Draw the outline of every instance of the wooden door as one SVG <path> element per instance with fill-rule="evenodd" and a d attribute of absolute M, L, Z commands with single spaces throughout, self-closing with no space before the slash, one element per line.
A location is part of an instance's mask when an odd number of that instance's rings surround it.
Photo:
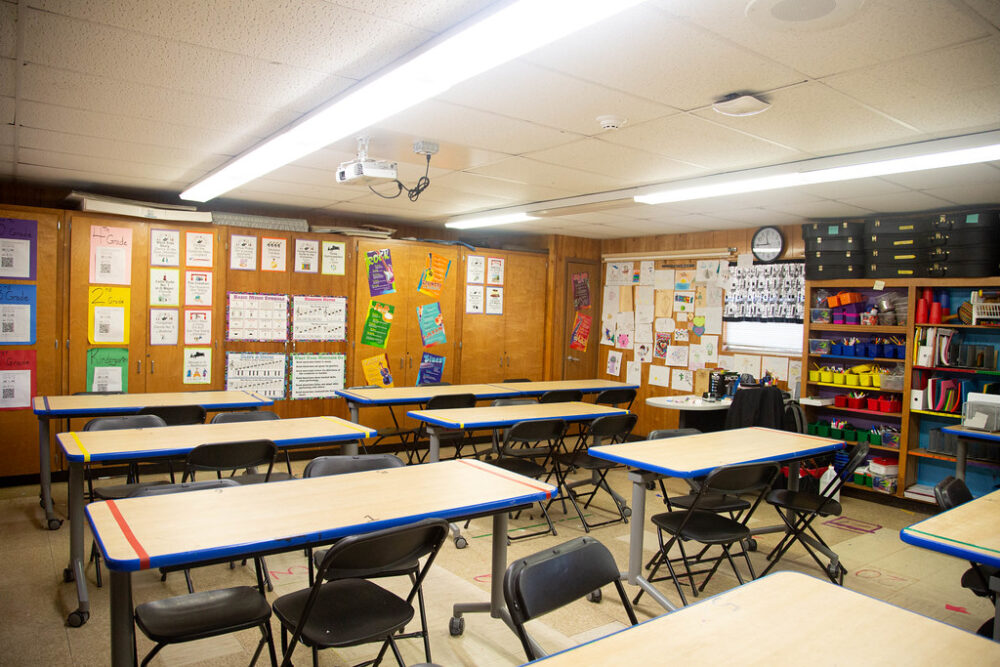
<path fill-rule="evenodd" d="M 546 302 L 547 256 L 525 253 L 508 253 L 507 260 L 504 295 L 504 379 L 526 378 L 532 380 L 543 380 L 544 346 L 545 342 L 544 329 Z"/>
<path fill-rule="evenodd" d="M 559 341 L 559 351 L 563 357 L 563 379 L 571 380 L 597 378 L 600 317 L 600 264 L 593 261 L 571 259 L 567 261 L 565 281 L 566 289 L 562 297 L 565 315 L 563 331 Z M 574 325 L 577 313 L 582 317 L 590 317 L 590 332 L 585 344 L 585 349 L 571 347 Z M 586 295 L 582 303 L 579 303 L 581 295 Z M 589 300 L 589 306 L 584 305 Z"/>

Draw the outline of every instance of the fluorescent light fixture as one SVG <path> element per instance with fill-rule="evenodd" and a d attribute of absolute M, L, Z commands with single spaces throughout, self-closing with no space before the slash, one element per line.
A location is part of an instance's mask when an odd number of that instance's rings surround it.
<path fill-rule="evenodd" d="M 445 227 L 455 229 L 468 229 L 524 222 L 539 219 L 524 212 L 513 212 L 509 213 L 488 215 L 458 219 L 445 223 Z"/>
<path fill-rule="evenodd" d="M 1000 130 L 985 133 L 844 155 L 691 180 L 671 185 L 644 189 L 633 197 L 637 203 L 656 204 L 687 201 L 800 186 L 898 174 L 1000 160 Z"/>
<path fill-rule="evenodd" d="M 342 96 L 321 107 L 300 122 L 265 141 L 192 185 L 179 195 L 182 199 L 205 202 L 332 143 L 435 96 L 463 81 L 639 4 L 642 0 L 518 0 L 479 20 L 463 24 L 411 58 L 356 86 Z"/>
<path fill-rule="evenodd" d="M 679 251 L 669 251 L 658 253 L 619 253 L 602 255 L 602 263 L 626 261 L 646 261 L 700 259 L 731 258 L 737 254 L 737 248 L 733 247 L 721 248 L 694 249 Z"/>

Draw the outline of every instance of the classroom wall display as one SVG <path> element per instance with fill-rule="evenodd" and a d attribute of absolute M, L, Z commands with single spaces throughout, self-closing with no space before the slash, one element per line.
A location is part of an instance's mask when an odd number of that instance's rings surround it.
<path fill-rule="evenodd" d="M 505 271 L 505 259 L 497 257 L 488 257 L 486 268 L 486 284 L 500 286 L 504 285 Z"/>
<path fill-rule="evenodd" d="M 7 218 L 0 218 L 0 278 L 35 280 L 37 267 L 37 221 Z"/>
<path fill-rule="evenodd" d="M 283 353 L 264 353 L 226 352 L 226 389 L 249 391 L 268 398 L 279 400 L 285 398 L 286 359 Z"/>
<path fill-rule="evenodd" d="M 5 350 L 0 352 L 0 410 L 12 410 L 30 408 L 32 397 L 37 393 L 36 388 L 37 367 L 35 350 Z"/>
<path fill-rule="evenodd" d="M 292 340 L 297 341 L 329 341 L 340 342 L 346 340 L 347 309 L 347 297 L 294 295 L 292 299 Z"/>
<path fill-rule="evenodd" d="M 485 294 L 485 314 L 490 315 L 503 315 L 504 291 L 504 287 L 486 287 Z"/>
<path fill-rule="evenodd" d="M 185 237 L 185 244 L 186 252 L 185 263 L 187 267 L 208 268 L 213 268 L 214 235 L 209 232 L 186 232 Z"/>
<path fill-rule="evenodd" d="M 606 265 L 605 286 L 614 286 L 631 285 L 632 281 L 633 267 L 632 262 L 622 262 L 618 263 L 610 262 Z"/>
<path fill-rule="evenodd" d="M 589 272 L 579 272 L 572 275 L 574 310 L 580 310 L 586 308 L 590 308 L 591 304 L 589 277 Z"/>
<path fill-rule="evenodd" d="M 166 268 L 150 268 L 149 285 L 149 302 L 151 306 L 180 306 L 180 269 Z"/>
<path fill-rule="evenodd" d="M 150 345 L 176 345 L 178 341 L 179 322 L 177 309 L 170 309 L 150 308 L 150 328 L 149 341 Z"/>
<path fill-rule="evenodd" d="M 395 277 L 393 269 L 390 248 L 368 251 L 365 258 L 370 296 L 378 296 L 396 293 L 394 282 Z"/>
<path fill-rule="evenodd" d="M 92 348 L 87 350 L 86 361 L 86 390 L 98 392 L 128 392 L 128 348 Z"/>
<path fill-rule="evenodd" d="M 440 382 L 443 375 L 446 358 L 443 356 L 439 356 L 424 352 L 422 356 L 418 371 L 417 380 L 417 385 Z"/>
<path fill-rule="evenodd" d="M 90 270 L 89 279 L 91 283 L 130 285 L 131 281 L 131 256 L 132 234 L 131 228 L 122 228 L 96 225 L 90 227 Z"/>
<path fill-rule="evenodd" d="M 426 265 L 421 275 L 418 285 L 418 292 L 433 297 L 438 297 L 443 289 L 444 282 L 449 274 L 451 265 L 451 260 L 443 256 L 433 252 L 427 252 Z"/>
<path fill-rule="evenodd" d="M 778 322 L 802 323 L 804 311 L 805 265 L 804 261 L 781 261 L 771 263 L 737 267 L 731 271 L 730 285 L 725 295 L 724 321 Z"/>
<path fill-rule="evenodd" d="M 213 283 L 213 275 L 211 271 L 186 271 L 185 276 L 185 305 L 190 306 L 210 307 L 212 305 Z"/>
<path fill-rule="evenodd" d="M 575 312 L 574 321 L 571 334 L 570 348 L 586 351 L 591 329 L 592 317 L 583 313 Z"/>
<path fill-rule="evenodd" d="M 342 242 L 322 241 L 322 258 L 321 271 L 323 275 L 345 275 L 346 267 L 346 244 Z"/>
<path fill-rule="evenodd" d="M 257 254 L 258 240 L 256 236 L 248 235 L 230 235 L 230 269 L 234 270 L 255 271 L 257 266 Z"/>
<path fill-rule="evenodd" d="M 393 387 L 393 379 L 387 355 L 383 353 L 370 357 L 366 358 L 361 361 L 363 373 L 367 385 L 386 387 Z"/>
<path fill-rule="evenodd" d="M 649 368 L 649 375 L 648 380 L 649 384 L 666 388 L 670 388 L 670 380 L 671 370 L 668 366 L 651 365 Z"/>
<path fill-rule="evenodd" d="M 33 345 L 36 341 L 36 326 L 37 294 L 35 285 L 9 284 L 0 284 L 0 345 Z"/>
<path fill-rule="evenodd" d="M 429 347 L 447 342 L 444 321 L 439 301 L 429 304 L 419 305 L 416 307 L 418 323 L 421 335 L 422 343 L 423 347 Z"/>
<path fill-rule="evenodd" d="M 466 286 L 466 305 L 465 312 L 469 314 L 483 314 L 485 310 L 485 288 L 481 285 L 473 285 L 471 284 Z"/>
<path fill-rule="evenodd" d="M 299 353 L 290 355 L 289 393 L 292 400 L 335 398 L 337 389 L 343 389 L 346 367 L 346 355 L 339 353 L 325 353 L 307 354 Z"/>
<path fill-rule="evenodd" d="M 151 266 L 159 266 L 178 267 L 180 263 L 180 230 L 151 229 L 149 255 Z"/>
<path fill-rule="evenodd" d="M 486 261 L 485 256 L 471 255 L 466 256 L 467 266 L 466 284 L 477 284 L 481 285 L 485 283 Z"/>
<path fill-rule="evenodd" d="M 212 315 L 212 310 L 198 309 L 185 309 L 184 313 L 185 331 L 184 341 L 185 345 L 207 345 L 211 344 Z"/>
<path fill-rule="evenodd" d="M 295 239 L 294 272 L 305 273 L 319 273 L 319 240 Z"/>
<path fill-rule="evenodd" d="M 619 377 L 622 369 L 622 360 L 623 352 L 613 350 L 608 352 L 606 367 L 606 374 L 616 377 Z"/>
<path fill-rule="evenodd" d="M 130 303 L 130 287 L 110 287 L 90 286 L 88 293 L 88 339 L 91 344 L 110 343 L 129 344 Z"/>
<path fill-rule="evenodd" d="M 286 239 L 273 237 L 261 236 L 261 260 L 260 265 L 261 271 L 268 272 L 286 272 L 287 243 Z"/>
<path fill-rule="evenodd" d="M 693 389 L 693 371 L 686 369 L 679 369 L 675 368 L 671 370 L 672 381 L 671 379 L 672 388 L 678 391 L 687 392 L 691 392 Z"/>
<path fill-rule="evenodd" d="M 183 351 L 183 384 L 211 384 L 212 349 L 209 347 L 185 347 Z"/>
<path fill-rule="evenodd" d="M 227 313 L 227 340 L 258 341 L 286 341 L 288 326 L 288 296 L 281 294 L 262 294 L 229 292 L 228 296 Z"/>
<path fill-rule="evenodd" d="M 671 338 L 670 333 L 656 332 L 655 337 L 653 351 L 653 357 L 656 359 L 665 359 L 667 354 Z"/>
<path fill-rule="evenodd" d="M 371 300 L 361 337 L 361 344 L 385 349 L 393 322 L 395 307 L 396 306 Z"/>

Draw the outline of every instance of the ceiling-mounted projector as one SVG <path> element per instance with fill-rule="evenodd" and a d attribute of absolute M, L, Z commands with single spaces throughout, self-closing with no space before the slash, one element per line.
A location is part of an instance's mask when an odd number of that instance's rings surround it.
<path fill-rule="evenodd" d="M 394 181 L 397 177 L 397 163 L 392 161 L 369 159 L 367 155 L 368 137 L 358 137 L 358 155 L 356 159 L 341 164 L 336 171 L 336 183 L 349 183 L 364 184 L 381 181 Z"/>

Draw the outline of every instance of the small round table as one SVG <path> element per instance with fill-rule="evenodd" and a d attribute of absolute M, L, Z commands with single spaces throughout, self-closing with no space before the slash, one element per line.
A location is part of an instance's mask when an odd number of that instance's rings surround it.
<path fill-rule="evenodd" d="M 718 412 L 727 410 L 732 403 L 732 399 L 728 397 L 717 401 L 708 401 L 694 395 L 680 395 L 678 396 L 668 396 L 650 397 L 646 399 L 646 404 L 658 408 L 671 409 L 679 411 L 679 428 L 695 428 L 703 432 L 724 430 L 725 414 Z"/>

